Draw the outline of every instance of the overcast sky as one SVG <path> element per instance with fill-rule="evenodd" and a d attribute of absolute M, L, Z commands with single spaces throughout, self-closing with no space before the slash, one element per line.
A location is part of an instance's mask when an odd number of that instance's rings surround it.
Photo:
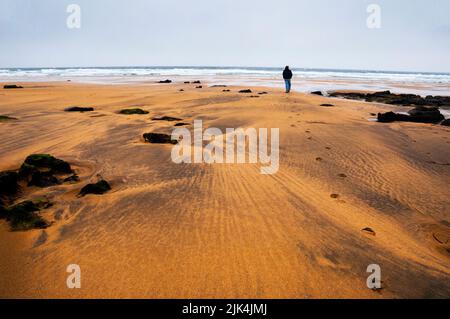
<path fill-rule="evenodd" d="M 288 64 L 295 67 L 450 72 L 450 0 L 166 0 L 0 0 L 0 67 L 126 66 L 280 66 Z M 381 6 L 381 29 L 368 29 L 366 22 L 368 15 L 366 6 L 374 2 Z M 69 15 L 66 11 L 68 5 L 74 3 L 81 6 L 81 29 L 69 29 L 65 23 Z"/>

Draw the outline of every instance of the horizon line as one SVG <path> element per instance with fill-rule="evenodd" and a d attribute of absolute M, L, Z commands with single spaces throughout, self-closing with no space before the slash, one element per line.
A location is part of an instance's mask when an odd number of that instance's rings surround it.
<path fill-rule="evenodd" d="M 16 69 L 56 69 L 91 69 L 100 68 L 104 69 L 113 68 L 167 68 L 167 69 L 174 68 L 182 68 L 186 69 L 190 68 L 197 69 L 203 68 L 208 69 L 224 68 L 229 69 L 238 68 L 245 69 L 283 69 L 285 66 L 237 66 L 229 65 L 231 66 L 195 65 L 128 65 L 130 66 L 118 65 L 114 66 L 110 65 L 111 66 L 50 66 L 28 67 L 0 67 L 0 69 L 9 69 L 7 70 Z M 340 69 L 338 68 L 304 67 L 293 67 L 292 70 L 331 71 L 341 71 L 364 72 L 387 73 L 412 73 L 435 74 L 450 75 L 450 71 L 416 71 L 410 70 L 406 71 L 379 69 L 380 70 L 372 69 L 344 68 Z"/>

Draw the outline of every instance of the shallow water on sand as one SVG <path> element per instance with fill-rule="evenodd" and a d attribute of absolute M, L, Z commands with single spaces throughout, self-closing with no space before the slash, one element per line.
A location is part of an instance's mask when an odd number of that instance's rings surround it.
<path fill-rule="evenodd" d="M 22 69 L 0 69 L 0 82 L 59 81 L 65 81 L 70 80 L 75 82 L 117 84 L 147 82 L 155 82 L 169 78 L 175 82 L 179 82 L 199 80 L 213 85 L 218 84 L 245 86 L 283 87 L 284 83 L 281 77 L 282 69 L 272 68 L 222 67 L 124 67 L 120 68 L 112 67 L 95 67 L 91 68 L 44 68 Z M 369 91 L 390 90 L 396 93 L 407 93 L 425 95 L 450 95 L 450 74 L 442 73 L 431 73 L 343 70 L 313 69 L 294 69 L 293 90 L 299 92 L 342 90 L 365 90 Z"/>

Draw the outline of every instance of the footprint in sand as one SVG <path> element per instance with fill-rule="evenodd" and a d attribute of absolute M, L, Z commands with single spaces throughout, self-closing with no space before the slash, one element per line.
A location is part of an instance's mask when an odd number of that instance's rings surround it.
<path fill-rule="evenodd" d="M 317 157 L 316 160 L 317 161 L 321 162 L 322 161 L 324 160 L 320 157 Z"/>
<path fill-rule="evenodd" d="M 54 219 L 57 220 L 61 220 L 64 213 L 64 210 L 62 209 L 60 209 L 54 213 Z"/>
<path fill-rule="evenodd" d="M 446 231 L 436 231 L 432 233 L 432 236 L 435 241 L 442 245 L 445 245 L 450 243 L 450 234 L 448 233 L 448 229 L 444 230 Z"/>
<path fill-rule="evenodd" d="M 325 147 L 325 149 L 330 150 L 331 150 L 331 147 Z"/>
<path fill-rule="evenodd" d="M 331 194 L 330 197 L 334 199 L 336 199 L 340 197 L 340 195 L 338 194 Z"/>
<path fill-rule="evenodd" d="M 342 178 L 347 178 L 347 175 L 342 173 L 337 175 Z"/>
<path fill-rule="evenodd" d="M 366 234 L 368 235 L 375 236 L 376 236 L 376 232 L 372 229 L 368 227 L 365 228 L 361 230 L 361 231 Z"/>
<path fill-rule="evenodd" d="M 48 239 L 48 235 L 46 231 L 44 230 L 43 230 L 33 245 L 33 249 L 34 248 L 38 247 L 46 243 L 47 239 Z"/>

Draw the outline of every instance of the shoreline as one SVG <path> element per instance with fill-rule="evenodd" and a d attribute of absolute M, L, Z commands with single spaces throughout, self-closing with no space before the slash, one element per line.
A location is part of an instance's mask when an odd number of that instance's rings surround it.
<path fill-rule="evenodd" d="M 332 92 L 354 92 L 371 93 L 388 90 L 397 94 L 416 94 L 426 98 L 427 95 L 440 96 L 450 96 L 450 85 L 446 85 L 443 90 L 431 90 L 426 86 L 421 86 L 417 84 L 413 84 L 401 86 L 371 86 L 367 87 L 363 85 L 345 84 L 339 85 L 337 81 L 330 81 L 326 82 L 320 81 L 314 84 L 306 84 L 294 79 L 293 83 L 292 92 L 299 93 L 310 93 L 319 90 L 328 94 Z M 161 85 L 158 81 L 167 79 L 162 77 L 147 79 L 136 79 L 132 81 L 125 81 L 121 78 L 116 80 L 112 79 L 107 80 L 103 79 L 70 79 L 72 78 L 50 80 L 46 79 L 42 79 L 42 81 L 6 81 L 0 77 L 0 86 L 7 84 L 29 85 L 38 86 L 44 84 L 59 84 L 70 83 L 84 85 L 126 86 L 137 85 L 151 85 L 156 86 Z M 199 81 L 209 86 L 220 85 L 224 85 L 232 87 L 252 87 L 261 89 L 284 90 L 284 83 L 281 79 L 276 82 L 271 82 L 239 81 L 227 79 L 219 79 L 213 80 L 209 79 L 198 80 L 199 76 L 190 78 L 179 78 L 170 85 L 183 85 L 185 81 Z"/>
<path fill-rule="evenodd" d="M 158 67 L 120 68 L 93 68 L 59 68 L 13 69 L 17 74 L 0 73 L 0 82 L 33 82 L 70 81 L 88 84 L 132 84 L 156 82 L 160 80 L 170 79 L 176 82 L 199 80 L 206 83 L 215 84 L 223 84 L 235 86 L 263 86 L 275 88 L 284 86 L 280 71 L 275 68 L 253 68 L 215 67 L 211 68 L 203 67 Z M 355 91 L 359 90 L 380 91 L 390 90 L 396 93 L 403 93 L 418 94 L 423 96 L 430 95 L 443 95 L 450 96 L 450 74 L 445 73 L 419 72 L 401 72 L 352 70 L 296 69 L 294 73 L 293 88 L 296 92 L 303 93 L 322 89 L 327 91 L 338 90 L 350 90 Z"/>
<path fill-rule="evenodd" d="M 306 93 L 319 90 L 332 91 L 351 91 L 372 92 L 389 90 L 395 93 L 417 94 L 424 97 L 428 95 L 450 96 L 450 85 L 441 85 L 441 89 L 435 89 L 440 85 L 421 83 L 411 83 L 402 85 L 398 83 L 375 85 L 369 81 L 364 81 L 358 84 L 348 81 L 313 80 L 307 81 L 299 79 L 293 81 L 292 91 L 298 93 Z M 13 79 L 10 81 L 0 77 L 0 82 L 5 83 L 29 83 L 33 84 L 40 83 L 63 83 L 67 82 L 83 84 L 100 85 L 149 85 L 151 84 L 158 85 L 157 81 L 166 79 L 168 77 L 142 78 L 130 78 L 126 80 L 122 77 L 112 78 L 108 79 L 102 78 L 84 78 L 80 79 L 67 77 L 62 79 L 53 79 L 43 78 L 40 82 L 33 78 L 29 81 L 22 81 L 25 79 Z M 225 85 L 239 87 L 247 86 L 276 89 L 278 88 L 283 89 L 284 85 L 283 80 L 269 80 L 271 81 L 257 79 L 251 80 L 237 80 L 234 78 L 220 78 L 180 77 L 172 84 L 183 84 L 184 81 L 194 81 L 199 80 L 210 85 Z"/>

